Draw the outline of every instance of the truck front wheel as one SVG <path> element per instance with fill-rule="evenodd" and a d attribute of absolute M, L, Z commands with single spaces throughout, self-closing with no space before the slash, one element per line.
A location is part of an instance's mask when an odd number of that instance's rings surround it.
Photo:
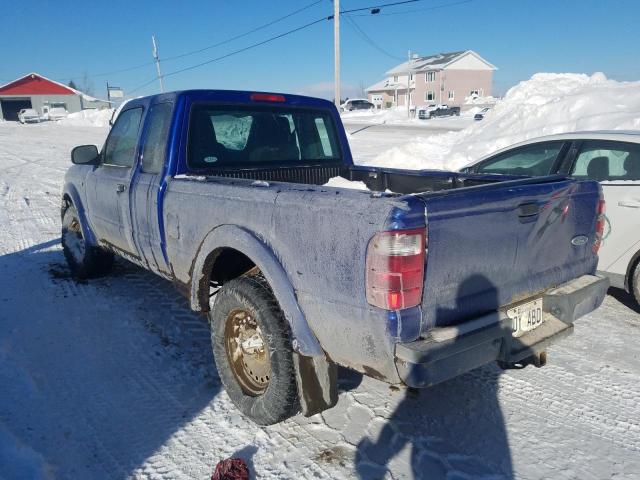
<path fill-rule="evenodd" d="M 95 246 L 87 245 L 83 233 L 78 213 L 74 205 L 69 205 L 64 212 L 62 220 L 62 231 L 61 240 L 63 248 L 63 252 L 73 276 L 79 278 L 83 278 L 97 277 L 106 274 L 111 269 L 113 262 L 113 255 Z"/>
<path fill-rule="evenodd" d="M 227 393 L 232 401 L 240 411 L 259 425 L 271 425 L 282 421 L 296 414 L 300 409 L 296 383 L 290 330 L 287 322 L 268 284 L 262 275 L 243 275 L 226 283 L 217 294 L 210 313 L 212 347 L 218 373 Z"/>

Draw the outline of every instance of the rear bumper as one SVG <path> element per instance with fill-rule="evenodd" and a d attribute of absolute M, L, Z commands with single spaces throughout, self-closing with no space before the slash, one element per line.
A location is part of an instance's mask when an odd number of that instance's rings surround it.
<path fill-rule="evenodd" d="M 591 275 L 586 275 L 531 298 L 543 297 L 543 309 L 546 319 L 541 326 L 517 338 L 512 336 L 511 320 L 506 316 L 505 309 L 477 318 L 456 326 L 432 329 L 428 337 L 414 342 L 396 345 L 396 366 L 399 376 L 406 385 L 418 388 L 431 386 L 496 360 L 508 363 L 515 363 L 539 353 L 556 341 L 572 333 L 575 320 L 599 307 L 603 300 L 609 286 L 609 279 Z"/>

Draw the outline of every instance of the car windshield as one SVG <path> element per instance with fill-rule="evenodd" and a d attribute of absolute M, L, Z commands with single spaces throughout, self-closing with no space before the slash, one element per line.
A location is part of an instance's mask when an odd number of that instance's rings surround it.
<path fill-rule="evenodd" d="M 335 163 L 341 161 L 341 154 L 332 117 L 329 110 L 284 107 L 286 106 L 257 106 L 253 107 L 197 104 L 191 108 L 187 152 L 187 162 L 190 169 L 197 170 L 242 167 L 255 167 L 286 164 L 300 164 Z"/>

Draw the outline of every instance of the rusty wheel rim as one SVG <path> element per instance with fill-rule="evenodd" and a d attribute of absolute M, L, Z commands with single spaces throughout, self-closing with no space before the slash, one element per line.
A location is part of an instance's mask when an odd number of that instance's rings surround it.
<path fill-rule="evenodd" d="M 271 375 L 271 368 L 268 347 L 257 321 L 249 311 L 242 309 L 236 309 L 229 313 L 226 320 L 225 329 L 225 348 L 231 368 L 244 393 L 251 396 L 259 396 L 267 389 Z"/>

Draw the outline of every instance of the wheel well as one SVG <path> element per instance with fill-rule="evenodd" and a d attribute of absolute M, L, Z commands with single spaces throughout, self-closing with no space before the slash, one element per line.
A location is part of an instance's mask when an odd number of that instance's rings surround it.
<path fill-rule="evenodd" d="M 256 268 L 255 263 L 247 256 L 241 252 L 232 248 L 221 248 L 212 252 L 207 258 L 204 265 L 203 283 L 200 289 L 200 301 L 204 311 L 209 310 L 209 296 L 212 288 L 220 287 L 229 281 L 238 277 Z"/>

